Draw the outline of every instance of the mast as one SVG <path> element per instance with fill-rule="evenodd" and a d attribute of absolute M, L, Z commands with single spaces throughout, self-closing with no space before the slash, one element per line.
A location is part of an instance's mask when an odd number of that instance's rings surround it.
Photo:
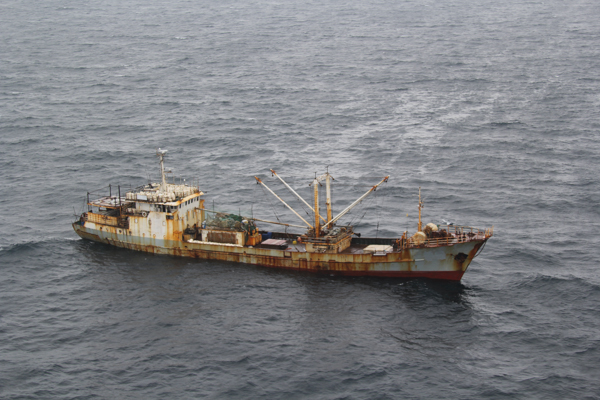
<path fill-rule="evenodd" d="M 421 210 L 423 207 L 423 203 L 421 199 L 421 187 L 419 187 L 419 194 L 418 213 L 418 232 L 421 232 L 422 230 L 421 211 Z"/>
<path fill-rule="evenodd" d="M 319 211 L 319 204 L 318 195 L 319 197 L 318 190 L 319 182 L 317 178 L 313 181 L 314 191 L 314 196 L 315 224 L 315 237 L 319 237 L 320 235 L 320 230 Z"/>
<path fill-rule="evenodd" d="M 168 191 L 167 190 L 167 185 L 165 172 L 164 167 L 164 156 L 167 152 L 167 150 L 162 150 L 158 147 L 156 154 L 159 158 L 160 162 L 161 178 L 161 185 L 160 190 L 164 192 Z"/>
<path fill-rule="evenodd" d="M 327 221 L 331 221 L 332 219 L 331 195 L 331 193 L 330 182 L 332 178 L 331 176 L 327 171 L 326 176 L 326 199 L 327 217 Z M 326 226 L 326 228 L 331 228 L 333 224 L 329 223 Z"/>
<path fill-rule="evenodd" d="M 320 236 L 320 223 L 319 219 L 323 219 L 326 228 L 330 228 L 332 225 L 332 223 L 327 223 L 323 217 L 319 213 L 319 200 L 318 187 L 321 181 L 326 180 L 326 207 L 328 220 L 331 221 L 331 197 L 330 180 L 334 178 L 327 172 L 327 173 L 315 178 L 311 184 L 314 185 L 314 202 L 315 206 L 313 211 L 315 212 L 315 236 L 318 237 Z"/>
<path fill-rule="evenodd" d="M 314 234 L 316 238 L 320 237 L 321 226 L 320 219 L 324 219 L 319 214 L 320 209 L 319 204 L 319 195 L 318 186 L 320 185 L 320 181 L 325 180 L 326 184 L 327 200 L 326 199 L 327 213 L 327 221 L 324 226 L 331 229 L 335 222 L 357 205 L 372 192 L 376 190 L 378 186 L 385 182 L 389 179 L 389 175 L 385 177 L 334 218 L 332 218 L 331 195 L 330 181 L 334 179 L 328 172 L 318 177 L 315 176 L 314 181 L 308 185 L 313 185 L 314 197 L 314 208 L 313 210 L 315 214 Z M 303 218 L 290 206 L 267 186 L 262 180 L 255 176 L 256 181 L 264 187 L 305 223 L 311 230 L 314 227 Z M 276 176 L 306 204 L 308 204 L 296 193 L 278 176 Z M 278 175 L 272 169 L 271 171 L 274 175 Z"/>

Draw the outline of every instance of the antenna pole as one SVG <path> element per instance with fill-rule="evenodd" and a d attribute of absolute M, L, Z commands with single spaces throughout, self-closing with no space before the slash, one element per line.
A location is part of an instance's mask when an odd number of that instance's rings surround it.
<path fill-rule="evenodd" d="M 418 232 L 421 232 L 422 230 L 421 212 L 423 205 L 421 198 L 421 187 L 419 187 L 419 194 L 418 213 Z"/>
<path fill-rule="evenodd" d="M 318 189 L 319 183 L 317 179 L 315 178 L 313 182 L 314 190 L 314 200 L 315 222 L 315 237 L 319 237 L 320 235 L 320 230 L 319 211 L 319 200 L 318 195 L 319 197 Z"/>
<path fill-rule="evenodd" d="M 327 171 L 326 178 L 326 200 L 327 216 L 327 220 L 330 221 L 332 220 L 332 214 L 331 197 L 331 193 L 330 182 L 332 178 L 330 174 Z M 328 228 L 331 228 L 333 224 L 329 223 L 325 226 Z"/>

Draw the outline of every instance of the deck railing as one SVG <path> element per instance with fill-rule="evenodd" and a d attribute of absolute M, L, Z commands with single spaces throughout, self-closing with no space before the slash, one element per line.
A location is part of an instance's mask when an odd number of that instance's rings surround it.
<path fill-rule="evenodd" d="M 432 247 L 447 246 L 452 244 L 463 243 L 478 240 L 484 240 L 493 236 L 493 226 L 489 228 L 481 229 L 468 226 L 440 225 L 437 232 L 444 230 L 447 232 L 447 236 L 443 237 L 433 237 L 427 238 L 423 243 L 417 243 L 410 237 L 405 243 L 404 248 L 423 247 Z"/>

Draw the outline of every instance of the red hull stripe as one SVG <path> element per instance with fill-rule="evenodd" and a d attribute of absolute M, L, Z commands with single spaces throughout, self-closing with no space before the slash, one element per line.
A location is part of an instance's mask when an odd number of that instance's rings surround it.
<path fill-rule="evenodd" d="M 284 268 L 287 269 L 301 271 L 306 271 L 311 273 L 324 274 L 338 276 L 363 276 L 389 278 L 423 278 L 454 281 L 460 281 L 465 272 L 461 271 L 371 271 L 352 271 L 330 270 L 296 269 L 298 268 Z"/>

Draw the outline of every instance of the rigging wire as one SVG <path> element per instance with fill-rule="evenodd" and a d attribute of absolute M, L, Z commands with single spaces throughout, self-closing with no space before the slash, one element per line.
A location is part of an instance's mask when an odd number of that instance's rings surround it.
<path fill-rule="evenodd" d="M 350 219 L 346 225 L 356 226 L 356 225 L 360 224 L 366 214 L 371 206 L 373 202 L 374 198 L 370 196 L 370 198 L 363 199 L 360 204 L 359 210 L 357 210 L 359 214 L 356 214 L 352 217 Z M 360 214 L 364 209 L 364 211 L 361 216 Z"/>
<path fill-rule="evenodd" d="M 275 210 L 275 208 L 273 205 L 272 201 L 268 195 L 267 197 L 267 194 L 264 188 L 261 184 L 261 188 L 263 191 L 263 193 L 268 200 L 270 205 L 277 220 L 277 221 L 281 223 L 281 221 Z"/>
<path fill-rule="evenodd" d="M 309 212 L 304 203 L 297 198 L 295 194 L 294 196 L 294 200 L 296 203 L 297 205 L 298 203 L 308 217 L 313 218 L 314 216 L 314 214 L 311 209 Z M 291 185 L 287 180 L 286 183 L 291 187 L 295 186 L 294 182 L 293 180 Z M 299 191 L 297 189 L 293 189 L 297 192 Z"/>
<path fill-rule="evenodd" d="M 355 226 L 361 223 L 369 209 L 372 208 L 374 201 L 378 211 L 377 220 L 377 231 L 378 233 L 381 216 L 380 198 L 375 193 L 375 196 L 363 199 L 359 204 L 358 213 L 350 213 L 339 221 L 338 220 L 339 225 L 350 225 Z M 306 205 L 295 196 L 294 197 L 295 205 L 299 205 L 308 217 L 313 217 L 314 213 L 306 208 Z M 266 192 L 264 187 L 261 186 L 263 193 L 268 198 L 270 206 L 278 222 L 282 222 L 272 201 Z M 361 184 L 344 184 L 336 183 L 336 186 L 363 187 Z M 295 180 L 292 180 L 290 186 L 294 186 Z M 350 217 L 350 220 L 347 220 L 346 217 Z M 371 187 L 371 185 L 363 185 L 365 186 Z M 253 197 L 255 196 L 253 189 Z M 287 184 L 290 184 L 289 180 Z"/>
<path fill-rule="evenodd" d="M 381 214 L 380 200 L 379 197 L 376 192 L 373 194 L 375 198 L 376 207 L 378 211 L 377 214 L 377 219 L 376 234 L 376 238 L 378 237 L 378 233 L 379 229 Z"/>
<path fill-rule="evenodd" d="M 256 195 L 255 193 L 256 189 L 256 185 L 254 185 L 253 188 L 252 192 L 251 209 L 251 218 L 254 218 L 253 213 L 253 207 L 256 199 Z"/>
<path fill-rule="evenodd" d="M 307 216 L 311 218 L 314 217 L 314 213 L 313 212 L 308 210 L 303 202 L 296 198 L 296 196 L 294 196 L 294 201 L 295 201 L 297 205 L 298 203 Z"/>
<path fill-rule="evenodd" d="M 306 208 L 305 204 L 301 201 L 294 194 L 293 198 L 294 204 L 293 202 L 294 207 L 292 208 L 297 209 L 296 205 L 300 205 L 300 206 L 306 215 L 310 218 L 314 218 L 314 213 Z M 291 188 L 293 185 L 286 181 Z M 291 201 L 287 201 L 288 204 L 292 205 Z M 280 182 L 278 179 L 276 182 Z M 288 190 L 289 192 L 289 188 L 285 188 Z"/>

